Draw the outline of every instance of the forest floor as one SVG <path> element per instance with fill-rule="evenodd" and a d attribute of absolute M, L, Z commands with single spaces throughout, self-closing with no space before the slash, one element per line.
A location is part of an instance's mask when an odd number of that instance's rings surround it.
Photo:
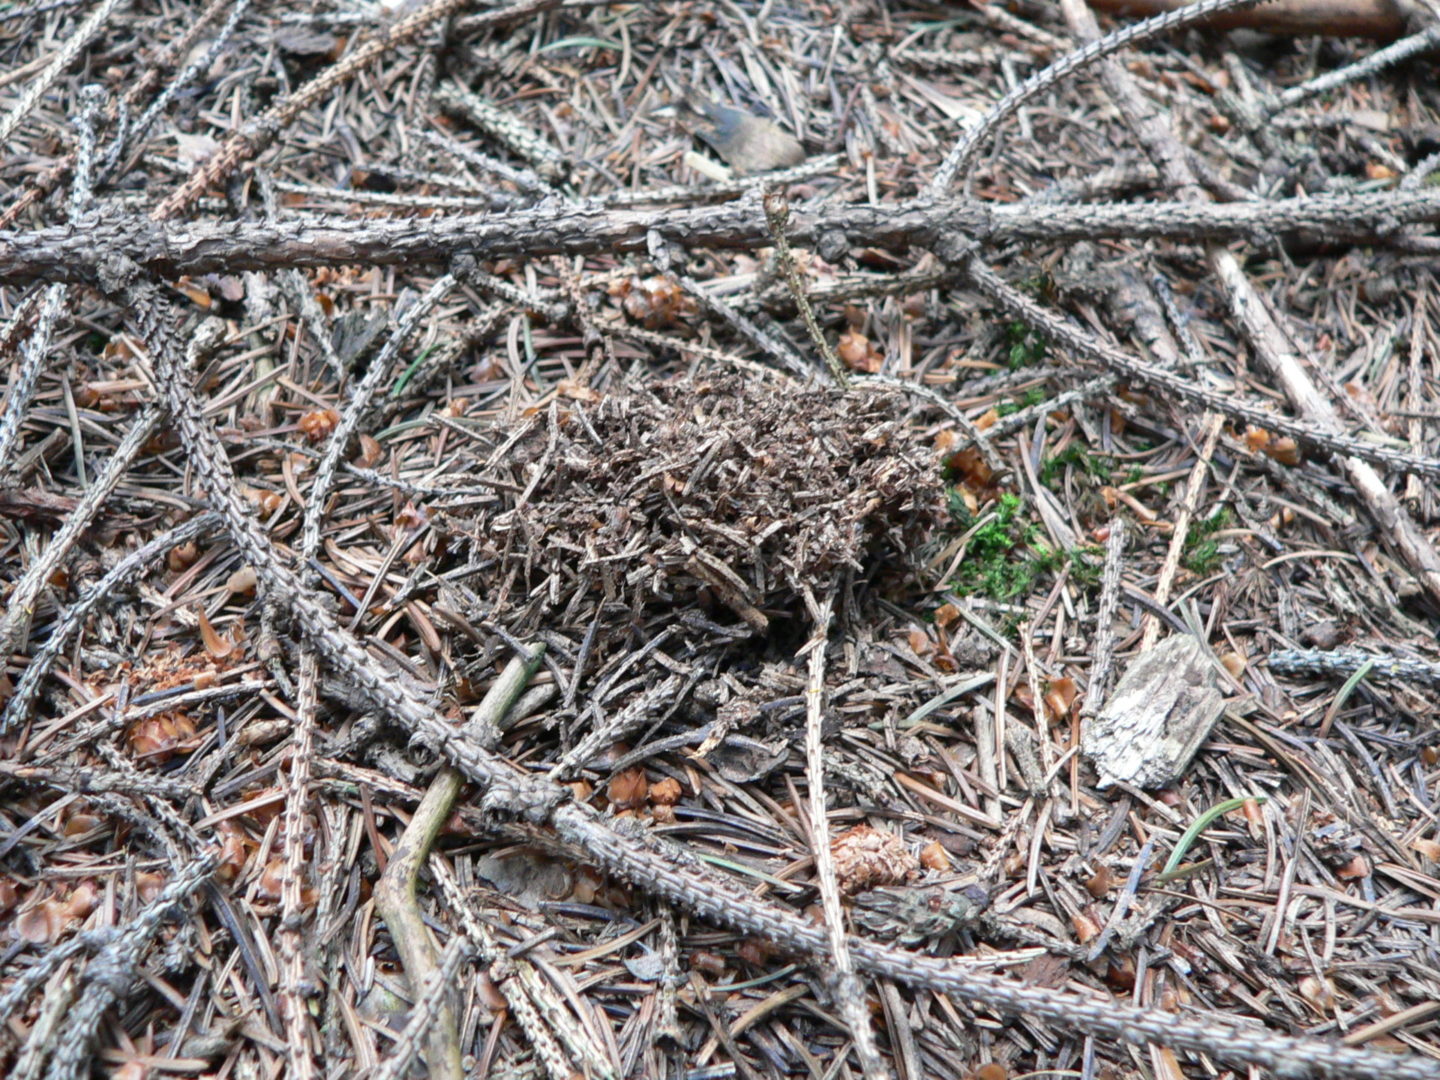
<path fill-rule="evenodd" d="M 1181 27 L 1025 88 L 1096 34 L 1084 5 L 773 2 L 316 4 L 15 2 L 0 18 L 0 1066 L 7 1077 L 663 1077 L 964 1078 L 1222 1075 L 1440 1077 L 1440 453 L 1440 187 L 1440 33 L 1416 23 L 1389 64 L 1374 40 Z"/>

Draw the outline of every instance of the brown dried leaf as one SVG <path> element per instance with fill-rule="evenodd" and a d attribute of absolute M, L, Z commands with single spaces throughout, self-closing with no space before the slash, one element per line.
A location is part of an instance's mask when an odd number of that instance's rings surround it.
<path fill-rule="evenodd" d="M 649 783 L 643 767 L 634 767 L 618 773 L 610 779 L 607 789 L 607 795 L 612 806 L 618 809 L 634 809 L 645 805 L 649 792 Z"/>
<path fill-rule="evenodd" d="M 378 441 L 373 437 L 367 434 L 362 434 L 359 438 L 360 451 L 356 459 L 356 464 L 364 468 L 373 468 L 381 459 L 383 455 L 383 449 Z"/>
<path fill-rule="evenodd" d="M 212 625 L 202 608 L 197 606 L 196 611 L 197 619 L 203 643 L 208 654 L 217 659 L 223 659 L 231 655 L 236 649 L 235 643 L 219 634 Z"/>
<path fill-rule="evenodd" d="M 949 872 L 952 868 L 952 863 L 950 857 L 943 844 L 938 841 L 932 841 L 922 848 L 919 858 L 920 864 L 927 870 L 942 873 Z"/>
<path fill-rule="evenodd" d="M 1411 847 L 1425 858 L 1434 862 L 1440 862 L 1440 843 L 1433 839 L 1418 837 L 1411 842 Z"/>
<path fill-rule="evenodd" d="M 258 580 L 255 570 L 249 566 L 243 566 L 228 577 L 225 586 L 226 590 L 233 595 L 246 595 L 253 594 L 257 588 Z"/>
<path fill-rule="evenodd" d="M 1306 975 L 1299 980 L 1298 989 L 1302 997 L 1319 1012 L 1328 1014 L 1333 1011 L 1335 1004 L 1334 984 L 1327 978 L 1323 979 L 1312 975 Z"/>
<path fill-rule="evenodd" d="M 574 380 L 566 379 L 560 381 L 556 388 L 559 395 L 568 399 L 590 403 L 600 402 L 603 396 L 600 392 L 589 386 Z"/>
<path fill-rule="evenodd" d="M 637 277 L 624 281 L 616 281 L 610 288 L 610 294 L 621 299 L 623 308 L 629 317 L 641 323 L 649 330 L 662 330 L 670 327 L 696 312 L 695 303 L 677 282 L 670 278 L 657 275 L 642 279 Z"/>
<path fill-rule="evenodd" d="M 1073 678 L 1063 677 L 1048 681 L 1044 699 L 1048 720 L 1053 723 L 1059 722 L 1067 717 L 1078 696 L 1078 688 Z"/>
<path fill-rule="evenodd" d="M 837 354 L 843 363 L 852 370 L 873 374 L 879 372 L 883 366 L 884 358 L 882 353 L 872 345 L 865 335 L 857 331 L 851 330 L 841 335 L 836 350 Z"/>
<path fill-rule="evenodd" d="M 1085 887 L 1087 891 L 1093 898 L 1098 900 L 1107 895 L 1113 883 L 1113 875 L 1108 866 L 1102 865 L 1085 881 Z"/>

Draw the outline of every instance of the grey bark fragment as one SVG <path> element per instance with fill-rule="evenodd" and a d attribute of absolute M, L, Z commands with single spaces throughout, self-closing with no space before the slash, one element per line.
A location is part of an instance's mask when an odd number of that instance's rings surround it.
<path fill-rule="evenodd" d="M 1165 786 L 1180 775 L 1211 730 L 1225 706 L 1205 644 L 1187 635 L 1174 637 L 1145 652 L 1133 661 L 1107 705 L 1082 734 L 1082 749 L 1099 771 L 1101 788 L 1122 782 L 1150 788 Z"/>

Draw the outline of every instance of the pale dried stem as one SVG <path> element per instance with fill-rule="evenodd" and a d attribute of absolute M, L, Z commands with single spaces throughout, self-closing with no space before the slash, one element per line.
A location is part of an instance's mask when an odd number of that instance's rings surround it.
<path fill-rule="evenodd" d="M 1166 555 L 1152 594 L 1158 604 L 1166 604 L 1188 540 L 1190 526 L 1194 518 L 1223 425 L 1224 417 L 1208 412 L 1201 420 L 1204 432 L 1202 446 L 1187 481 L 1186 491 L 1175 519 Z M 1147 650 L 1157 642 L 1161 629 L 1159 617 L 1148 611 L 1144 617 L 1140 652 Z"/>
<path fill-rule="evenodd" d="M 30 659 L 0 717 L 0 735 L 5 733 L 26 719 L 45 678 L 62 652 L 95 608 L 113 599 L 115 593 L 126 586 L 130 580 L 172 549 L 212 530 L 219 523 L 216 515 L 205 512 L 154 538 L 119 562 L 67 609 L 58 624 L 50 630 L 43 645 Z"/>
<path fill-rule="evenodd" d="M 447 767 L 439 771 L 394 849 L 374 892 L 377 909 L 385 922 L 412 987 L 418 988 L 431 977 L 439 961 L 417 899 L 419 876 L 441 827 L 448 820 L 463 780 L 459 771 Z M 542 646 L 532 649 L 527 657 L 512 659 L 471 715 L 469 725 L 498 733 L 509 710 L 539 666 L 544 650 Z M 462 1080 L 460 1035 L 454 1001 L 442 1001 L 437 1005 L 434 1026 L 430 1034 L 427 1062 L 431 1075 L 443 1080 Z"/>
<path fill-rule="evenodd" d="M 108 20 L 127 0 L 101 0 L 101 2 L 72 34 L 47 66 L 28 86 L 10 112 L 0 119 L 0 145 L 8 144 L 11 137 L 26 117 L 50 89 L 56 80 L 101 31 Z"/>
<path fill-rule="evenodd" d="M 867 1080 L 886 1080 L 890 1075 L 878 1052 L 872 1023 L 865 1001 L 865 988 L 856 976 L 854 961 L 847 946 L 843 911 L 828 821 L 823 736 L 825 705 L 826 654 L 833 617 L 833 595 L 818 601 L 807 587 L 804 595 L 813 630 L 808 645 L 808 677 L 806 691 L 805 753 L 812 853 L 824 916 L 828 951 L 833 970 L 829 972 L 838 1010 L 850 1032 L 863 1073 Z"/>
<path fill-rule="evenodd" d="M 303 566 L 319 549 L 322 526 L 331 490 L 343 454 L 369 409 L 376 393 L 384 381 L 391 377 L 393 367 L 403 345 L 437 303 L 455 286 L 456 278 L 447 273 L 436 281 L 419 300 L 407 310 L 377 356 L 372 360 L 364 376 L 354 387 L 340 421 L 329 437 L 309 491 L 302 529 L 300 561 Z"/>
<path fill-rule="evenodd" d="M 283 848 L 284 870 L 281 886 L 281 918 L 277 944 L 283 970 L 279 993 L 290 1065 L 297 1080 L 313 1080 L 317 1074 L 312 1050 L 311 1026 L 305 1001 L 307 985 L 304 922 L 305 845 L 307 812 L 309 808 L 318 699 L 319 665 L 313 648 L 302 645 L 297 688 L 296 719 L 283 822 L 285 832 Z"/>
<path fill-rule="evenodd" d="M 1214 243 L 1207 246 L 1207 259 L 1226 294 L 1233 317 L 1260 360 L 1280 386 L 1305 425 L 1327 435 L 1340 435 L 1343 430 L 1335 405 L 1319 392 L 1278 321 L 1245 275 L 1237 257 L 1229 249 Z M 1440 555 L 1375 470 L 1360 457 L 1339 452 L 1337 463 L 1376 522 L 1433 600 L 1440 601 Z M 1168 185 L 1186 202 L 1202 202 L 1207 198 L 1168 124 L 1139 94 L 1129 73 L 1113 61 L 1102 72 L 1106 85 Z M 1095 36 L 1099 31 L 1089 10 L 1075 0 L 1067 0 L 1065 13 L 1080 36 Z M 1147 626 L 1146 638 L 1151 644 L 1158 633 L 1158 625 Z"/>
<path fill-rule="evenodd" d="M 514 1018 L 542 1065 L 549 1080 L 572 1080 L 575 1070 L 556 1036 L 558 1032 L 563 1038 L 572 1028 L 554 1029 L 545 1021 L 542 1012 L 553 1014 L 563 1010 L 563 1005 L 554 1000 L 554 992 L 543 979 L 528 984 L 519 974 L 533 966 L 523 957 L 510 959 L 487 926 L 477 918 L 453 874 L 442 861 L 431 862 L 432 876 L 439 885 L 449 908 L 455 914 L 482 964 L 491 964 L 491 973 Z M 604 1060 L 590 1049 L 588 1041 L 581 1040 L 579 1049 L 570 1047 L 576 1061 Z M 545 1009 L 538 1008 L 531 998 L 531 984 L 545 999 Z M 594 1075 L 609 1080 L 612 1070 L 591 1065 Z"/>
<path fill-rule="evenodd" d="M 55 323 L 68 295 L 68 285 L 52 284 L 46 289 L 35 329 L 21 349 L 21 358 L 17 373 L 10 382 L 3 413 L 0 417 L 0 479 L 11 479 L 8 475 L 13 465 L 15 449 L 25 414 L 45 366 Z M 22 313 L 18 312 L 11 325 L 18 323 Z"/>
<path fill-rule="evenodd" d="M 1230 293 L 1232 316 L 1243 328 L 1259 360 L 1267 367 L 1295 408 L 1307 421 L 1322 432 L 1340 431 L 1340 420 L 1333 403 L 1322 395 L 1305 372 L 1303 360 L 1297 355 L 1261 296 L 1255 292 L 1234 255 L 1218 247 L 1211 252 L 1212 265 Z M 1340 456 L 1337 463 L 1376 524 L 1434 602 L 1440 602 L 1440 554 L 1372 465 L 1356 456 Z"/>
<path fill-rule="evenodd" d="M 78 988 L 78 977 L 74 971 L 65 971 L 55 980 L 49 982 L 28 1036 L 12 1065 L 8 1080 L 38 1080 L 49 1056 L 56 1045 L 63 1022 L 74 1004 Z"/>
<path fill-rule="evenodd" d="M 1422 409 L 1424 377 L 1423 365 L 1427 337 L 1434 346 L 1434 338 L 1428 329 L 1427 304 L 1429 285 L 1425 281 L 1415 294 L 1407 353 L 1405 408 L 1412 414 L 1407 426 L 1407 433 L 1412 444 L 1419 445 L 1424 438 L 1424 424 L 1420 417 Z M 1424 504 L 1426 492 L 1418 477 L 1407 477 L 1404 497 L 1408 505 L 1424 519 L 1426 515 Z M 1440 155 L 1435 156 L 1440 163 Z"/>
<path fill-rule="evenodd" d="M 1078 71 L 1122 49 L 1201 20 L 1222 11 L 1237 10 L 1252 6 L 1263 0 L 1199 0 L 1184 8 L 1158 15 L 1139 23 L 1127 26 L 1070 53 L 1031 77 L 1007 94 L 978 121 L 969 128 L 949 153 L 932 180 L 929 189 L 933 196 L 941 196 L 948 192 L 958 177 L 967 172 L 980 148 L 996 127 L 1028 100 Z"/>
<path fill-rule="evenodd" d="M 426 977 L 412 1006 L 409 1019 L 399 1036 L 390 1056 L 373 1075 L 373 1080 L 399 1080 L 407 1075 L 423 1041 L 433 1041 L 435 1028 L 447 1011 L 460 968 L 472 951 L 467 940 L 463 935 L 456 935 L 440 956 L 436 966 Z M 447 1075 L 437 1070 L 435 1062 L 427 1062 L 430 1077 Z M 457 1043 L 457 1069 L 459 1048 Z"/>
<path fill-rule="evenodd" d="M 1114 656 L 1115 638 L 1113 624 L 1118 607 L 1122 576 L 1122 564 L 1126 535 L 1124 519 L 1118 515 L 1110 520 L 1096 619 L 1095 649 L 1082 710 L 1082 717 L 1091 718 L 1099 712 L 1103 704 Z"/>
<path fill-rule="evenodd" d="M 42 591 L 84 533 L 89 528 L 102 505 L 124 478 L 131 464 L 152 434 L 162 411 L 152 404 L 142 411 L 107 462 L 102 472 L 89 487 L 40 555 L 25 571 L 7 599 L 5 612 L 0 618 L 0 656 L 7 656 L 21 646 L 26 638 L 35 606 Z"/>

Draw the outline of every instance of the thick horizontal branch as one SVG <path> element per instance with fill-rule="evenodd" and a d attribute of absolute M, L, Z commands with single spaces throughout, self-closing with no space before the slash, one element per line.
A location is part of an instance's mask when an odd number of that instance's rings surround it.
<path fill-rule="evenodd" d="M 1395 190 L 1363 195 L 1330 195 L 1247 202 L 1194 204 L 1163 202 L 1101 205 L 1013 204 L 991 208 L 991 235 L 996 239 L 1073 240 L 1109 238 L 1190 240 L 1222 240 L 1308 232 L 1335 239 L 1380 242 L 1406 225 L 1440 222 L 1440 190 L 1403 191 Z"/>
<path fill-rule="evenodd" d="M 23 232 L 0 232 L 0 282 L 51 281 L 95 283 L 128 261 L 168 278 L 191 274 L 359 264 L 443 265 L 463 254 L 485 260 L 646 250 L 648 234 L 691 248 L 750 248 L 771 243 L 761 205 L 749 200 L 701 208 L 616 209 L 580 203 L 549 204 L 503 213 L 374 221 L 335 217 L 303 217 L 275 223 L 156 223 L 139 217 L 103 220 Z M 1404 225 L 1440 221 L 1440 189 L 1211 205 L 1160 203 L 1137 205 L 1075 206 L 1024 203 L 996 206 L 961 200 L 920 200 L 887 206 L 837 205 L 792 208 L 788 236 L 801 245 L 889 248 L 930 247 L 942 236 L 963 236 L 982 242 L 1116 238 L 1222 239 L 1304 231 L 1340 238 L 1380 238 Z"/>
<path fill-rule="evenodd" d="M 1276 0 L 1259 8 L 1220 14 L 1198 24 L 1216 30 L 1244 27 L 1274 34 L 1344 36 L 1353 36 L 1392 40 L 1406 33 L 1405 14 L 1394 0 Z M 1149 17 L 1180 8 L 1191 0 L 1092 0 L 1092 7 L 1110 14 L 1134 17 Z"/>
<path fill-rule="evenodd" d="M 748 248 L 772 243 L 759 202 L 734 202 L 703 208 L 615 209 L 579 203 L 544 204 L 514 212 L 374 221 L 331 216 L 295 218 L 277 223 L 156 223 L 139 217 L 17 233 L 0 233 L 0 281 L 99 281 L 109 268 L 126 259 L 162 276 L 341 265 L 443 265 L 463 254 L 483 260 L 644 251 L 652 231 L 666 241 L 697 248 Z M 923 205 L 828 207 L 818 213 L 792 213 L 790 236 L 802 244 L 831 229 L 846 242 L 902 249 L 932 242 L 937 224 L 971 234 L 984 231 L 985 212 L 977 204 Z"/>

